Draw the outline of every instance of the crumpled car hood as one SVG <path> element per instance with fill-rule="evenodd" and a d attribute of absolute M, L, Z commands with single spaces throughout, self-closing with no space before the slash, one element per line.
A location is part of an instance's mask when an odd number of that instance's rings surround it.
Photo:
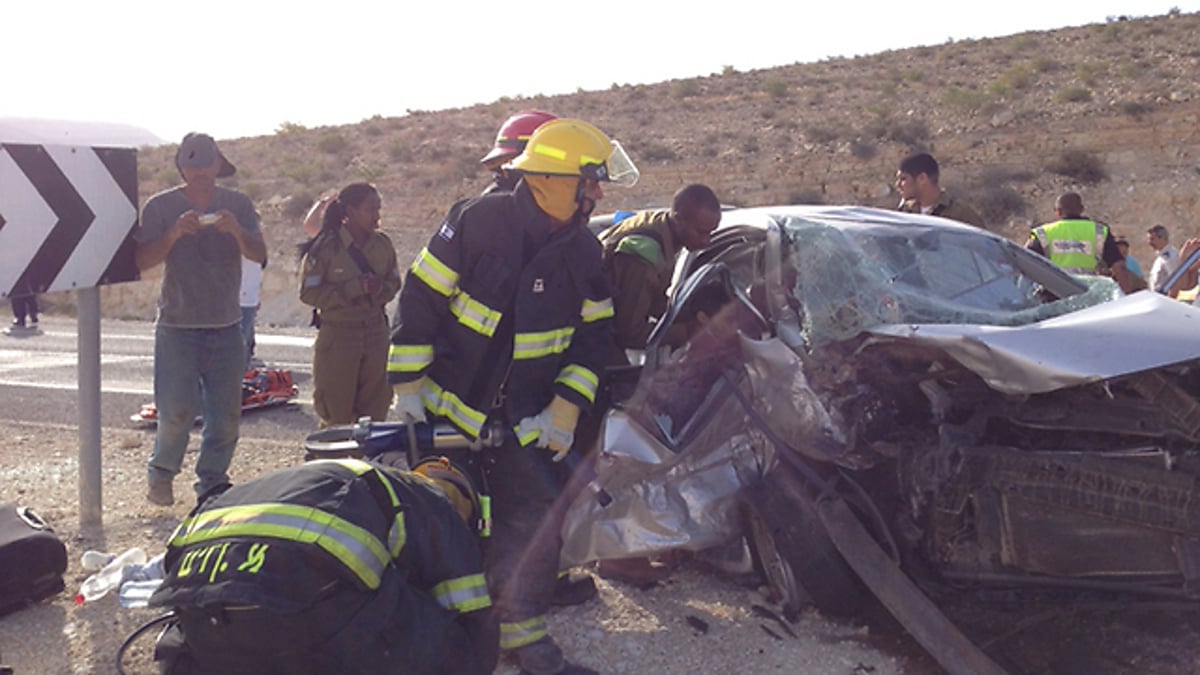
<path fill-rule="evenodd" d="M 1200 359 L 1200 309 L 1152 292 L 1143 291 L 1095 306 L 1033 324 L 1015 327 L 959 324 L 881 325 L 867 331 L 881 340 L 896 339 L 936 347 L 984 379 L 993 389 L 1010 394 L 1036 394 Z"/>

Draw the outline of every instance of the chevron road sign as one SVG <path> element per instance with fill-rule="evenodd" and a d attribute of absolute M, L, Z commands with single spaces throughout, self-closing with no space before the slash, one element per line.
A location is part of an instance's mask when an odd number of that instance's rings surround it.
<path fill-rule="evenodd" d="M 43 292 L 79 289 L 139 279 L 133 236 L 137 223 L 137 189 L 136 150 L 131 148 L 12 143 L 0 143 L 0 298 L 24 291 Z"/>

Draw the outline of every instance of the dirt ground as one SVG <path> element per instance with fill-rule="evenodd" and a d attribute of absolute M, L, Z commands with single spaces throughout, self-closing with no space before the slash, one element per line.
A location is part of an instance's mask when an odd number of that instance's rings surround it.
<path fill-rule="evenodd" d="M 751 580 L 725 577 L 693 561 L 659 586 L 646 590 L 598 579 L 599 598 L 581 606 L 554 610 L 550 618 L 551 632 L 574 660 L 605 673 L 833 673 L 882 675 L 937 673 L 941 669 L 880 610 L 861 621 L 834 621 L 808 610 L 786 628 L 751 609 L 756 604 L 774 609 Z M 85 549 L 117 551 L 140 545 L 152 556 L 191 506 L 188 473 L 195 456 L 190 452 L 175 492 L 182 499 L 172 508 L 153 507 L 144 500 L 144 462 L 152 444 L 153 432 L 111 428 L 103 430 L 104 524 L 100 529 L 80 529 L 78 515 L 77 432 L 73 426 L 0 422 L 0 436 L 7 440 L 0 452 L 0 475 L 6 488 L 2 497 L 33 508 L 57 530 L 68 546 L 67 592 L 0 619 L 0 662 L 14 667 L 16 674 L 113 673 L 118 646 L 136 627 L 157 615 L 155 611 L 123 609 L 112 595 L 78 606 L 71 599 L 86 575 L 78 561 Z M 1195 609 L 1140 611 L 1113 605 L 1087 611 L 1069 605 L 997 611 L 968 602 L 950 606 L 950 614 L 1010 672 L 1034 674 L 1200 673 L 1200 621 Z M 299 462 L 302 453 L 295 442 L 243 438 L 231 472 L 235 481 Z M 155 673 L 150 657 L 152 637 L 138 639 L 123 663 L 127 673 Z M 496 672 L 510 675 L 518 669 L 504 660 Z"/>
<path fill-rule="evenodd" d="M 191 505 L 188 477 L 198 439 L 194 436 L 183 474 L 176 481 L 177 505 L 166 509 L 145 502 L 144 463 L 154 439 L 151 431 L 105 429 L 102 434 L 104 522 L 102 529 L 80 529 L 78 513 L 78 434 L 73 426 L 0 423 L 0 436 L 8 440 L 0 455 L 0 475 L 7 487 L 3 498 L 31 507 L 55 528 L 68 546 L 67 591 L 48 601 L 0 618 L 0 662 L 14 667 L 17 674 L 112 673 L 119 644 L 137 627 L 158 614 L 153 610 L 122 609 L 113 594 L 77 607 L 71 599 L 86 576 L 78 559 L 87 548 L 117 552 L 139 545 L 151 555 L 162 550 L 163 543 Z M 796 638 L 772 621 L 753 614 L 752 605 L 769 605 L 756 589 L 741 581 L 719 577 L 697 565 L 686 566 L 657 588 L 643 590 L 599 579 L 600 597 L 582 606 L 557 610 L 550 616 L 551 630 L 571 658 L 605 673 L 763 673 L 796 672 L 897 674 L 914 672 L 911 659 L 883 651 L 866 625 L 830 622 L 816 613 L 803 614 L 791 628 Z M 243 438 L 231 471 L 235 481 L 301 461 L 302 452 L 295 443 Z M 152 636 L 138 640 L 123 662 L 127 673 L 155 673 L 150 657 Z M 512 674 L 518 669 L 503 660 L 497 673 Z"/>

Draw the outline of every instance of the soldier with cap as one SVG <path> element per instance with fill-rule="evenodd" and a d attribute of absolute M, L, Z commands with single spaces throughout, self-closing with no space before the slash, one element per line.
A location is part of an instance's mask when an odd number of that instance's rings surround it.
<path fill-rule="evenodd" d="M 189 132 L 182 141 L 174 159 L 184 183 L 150 197 L 143 208 L 137 233 L 136 263 L 142 272 L 165 263 L 155 334 L 154 394 L 158 415 L 154 448 L 148 463 L 148 501 L 164 506 L 174 503 L 173 480 L 180 470 L 196 415 L 203 415 L 202 439 L 196 469 L 195 490 L 198 496 L 228 483 L 228 471 L 238 439 L 246 348 L 241 331 L 240 286 L 242 257 L 261 264 L 268 256 L 254 205 L 244 193 L 217 185 L 217 179 L 234 175 L 236 169 L 220 151 L 212 136 Z"/>

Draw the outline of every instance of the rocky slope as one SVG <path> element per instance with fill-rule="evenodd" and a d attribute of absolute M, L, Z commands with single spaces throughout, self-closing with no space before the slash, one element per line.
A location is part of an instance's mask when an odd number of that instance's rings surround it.
<path fill-rule="evenodd" d="M 623 142 L 643 173 L 632 190 L 610 189 L 600 209 L 635 208 L 665 204 L 676 188 L 693 180 L 711 184 L 725 202 L 744 206 L 799 202 L 856 203 L 890 208 L 897 200 L 890 185 L 899 159 L 915 150 L 930 150 L 942 164 L 942 185 L 981 208 L 994 231 L 1022 240 L 1031 225 L 1051 219 L 1054 197 L 1066 189 L 1082 192 L 1088 213 L 1104 220 L 1133 242 L 1133 254 L 1145 263 L 1152 258 L 1142 235 L 1148 225 L 1167 224 L 1177 243 L 1197 232 L 1200 166 L 1200 83 L 1195 79 L 1200 53 L 1195 41 L 1200 15 L 1174 13 L 993 39 L 965 41 L 741 73 L 729 68 L 719 74 L 645 85 L 614 84 L 609 90 L 498 101 L 466 108 L 364 120 L 356 124 L 312 129 L 285 124 L 272 136 L 222 140 L 224 151 L 240 168 L 233 184 L 256 199 L 272 251 L 260 317 L 267 323 L 299 325 L 309 314 L 296 298 L 294 245 L 303 237 L 298 225 L 304 209 L 320 193 L 360 179 L 377 183 L 384 198 L 384 228 L 392 237 L 403 264 L 412 259 L 453 201 L 478 193 L 488 180 L 478 163 L 503 118 L 519 109 L 538 108 L 590 120 Z M 104 289 L 106 316 L 152 318 L 156 279 Z M 138 170 L 143 198 L 177 181 L 171 161 L 174 146 L 141 151 Z"/>

